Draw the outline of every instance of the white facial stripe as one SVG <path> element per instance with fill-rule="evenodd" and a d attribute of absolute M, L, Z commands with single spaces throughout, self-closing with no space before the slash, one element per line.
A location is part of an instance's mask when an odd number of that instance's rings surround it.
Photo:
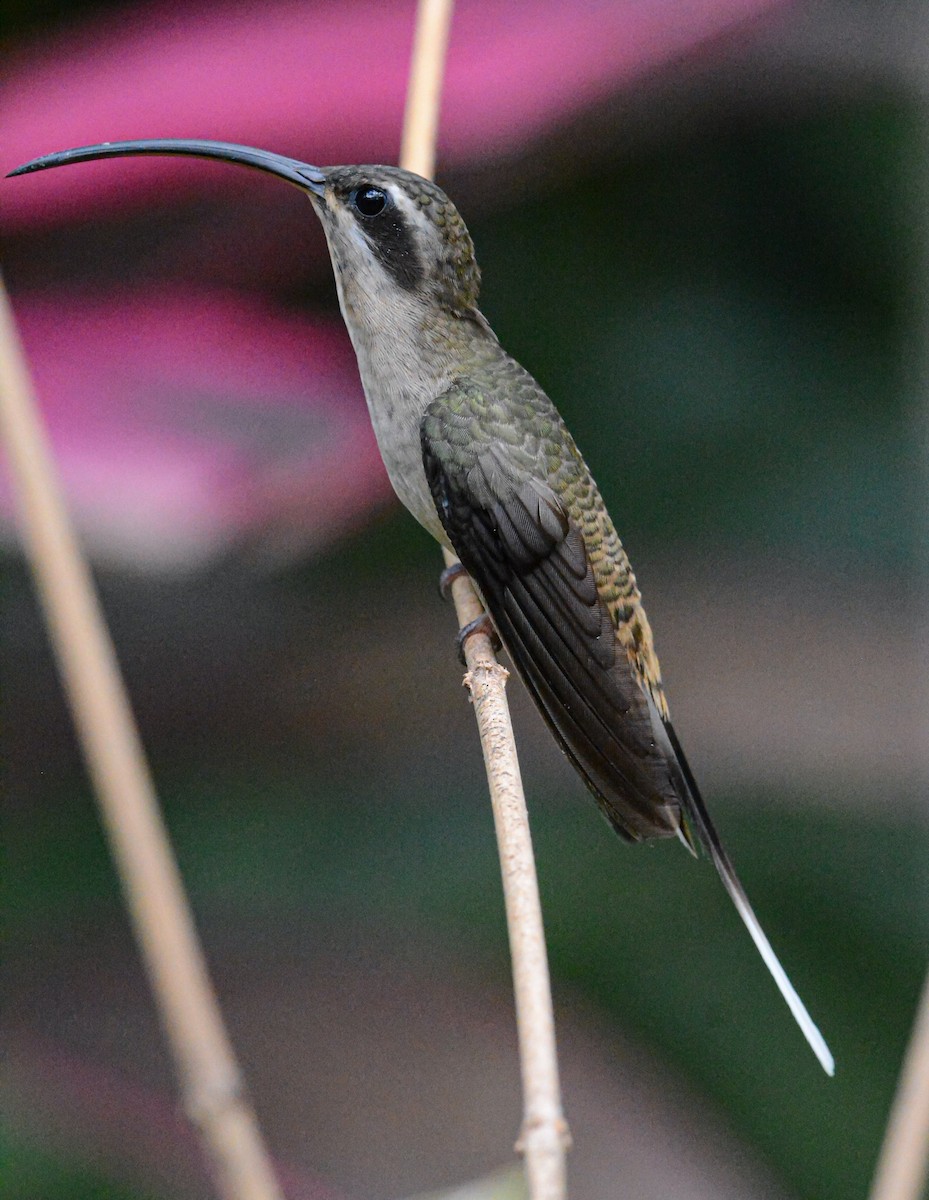
<path fill-rule="evenodd" d="M 393 184 L 387 189 L 403 218 L 406 225 L 412 232 L 418 251 L 422 255 L 424 250 L 422 233 L 423 225 L 423 217 L 421 208 L 415 203 L 399 185 Z"/>

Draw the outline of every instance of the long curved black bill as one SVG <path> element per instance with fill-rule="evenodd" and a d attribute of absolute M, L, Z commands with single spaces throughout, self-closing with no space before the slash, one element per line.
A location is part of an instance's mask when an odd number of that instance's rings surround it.
<path fill-rule="evenodd" d="M 249 167 L 272 174 L 302 189 L 322 196 L 325 183 L 325 172 L 314 166 L 270 152 L 240 145 L 205 140 L 157 139 L 106 143 L 73 149 L 40 157 L 11 171 L 7 177 L 13 177 L 68 164 L 111 157 L 145 155 L 184 155 L 219 160 Z"/>

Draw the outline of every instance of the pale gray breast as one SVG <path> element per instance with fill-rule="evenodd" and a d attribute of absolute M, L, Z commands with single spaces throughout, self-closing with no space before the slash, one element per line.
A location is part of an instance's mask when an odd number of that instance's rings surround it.
<path fill-rule="evenodd" d="M 372 423 L 386 469 L 397 495 L 416 519 L 442 544 L 448 544 L 429 491 L 422 460 L 420 423 L 428 405 L 445 390 L 461 366 L 447 338 L 437 335 L 438 314 L 425 293 L 400 286 L 354 223 L 345 215 L 336 211 L 325 227 L 332 255 L 341 310 L 355 350 Z M 393 188 L 399 208 L 411 209 L 410 202 Z"/>
<path fill-rule="evenodd" d="M 392 322 L 393 336 L 385 337 L 381 330 L 366 328 L 367 322 L 346 320 L 355 349 L 370 416 L 381 454 L 394 490 L 412 515 L 442 544 L 449 545 L 439 519 L 426 480 L 421 451 L 420 426 L 426 407 L 446 389 L 452 376 L 452 363 L 446 359 L 439 360 L 410 329 L 410 323 L 401 321 L 392 304 L 394 315 Z"/>
<path fill-rule="evenodd" d="M 423 398 L 411 395 L 403 388 L 385 388 L 378 378 L 367 377 L 359 356 L 363 383 L 371 419 L 381 454 L 393 488 L 402 502 L 417 520 L 443 545 L 449 544 L 440 522 L 426 480 L 421 449 L 420 424 L 424 411 L 435 395 Z"/>

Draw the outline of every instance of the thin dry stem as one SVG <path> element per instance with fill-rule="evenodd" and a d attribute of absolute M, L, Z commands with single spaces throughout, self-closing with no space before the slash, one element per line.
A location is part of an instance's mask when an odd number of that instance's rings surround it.
<path fill-rule="evenodd" d="M 464 680 L 474 706 L 490 790 L 501 867 L 511 951 L 524 1104 L 523 1123 L 517 1147 L 524 1155 L 531 1200 L 561 1200 L 566 1194 L 566 1152 L 570 1139 L 561 1106 L 554 1021 L 541 908 L 529 825 L 515 743 L 505 693 L 508 672 L 496 661 L 489 637 L 478 632 L 467 639 L 464 647 L 468 670 Z M 468 579 L 463 576 L 454 581 L 452 592 L 461 626 L 480 615 L 482 608 Z"/>
<path fill-rule="evenodd" d="M 563 1200 L 566 1194 L 566 1153 L 570 1140 L 561 1105 L 552 999 L 540 900 L 526 806 L 505 690 L 507 671 L 497 662 L 488 636 L 474 633 L 464 644 L 468 671 L 464 679 L 474 705 L 489 784 L 500 858 L 512 962 L 524 1105 L 522 1128 L 517 1147 L 524 1156 L 531 1200 Z M 433 174 L 441 88 L 452 6 L 451 0 L 420 0 L 400 165 L 429 178 Z M 461 574 L 451 586 L 460 628 L 481 615 L 483 607 L 468 577 Z M 458 562 L 445 550 L 446 565 Z"/>
<path fill-rule="evenodd" d="M 873 1182 L 870 1200 L 920 1200 L 926 1179 L 929 1153 L 929 974 L 927 974 L 904 1061 L 896 1094 Z"/>
<path fill-rule="evenodd" d="M 419 0 L 401 147 L 400 165 L 426 178 L 432 178 L 435 169 L 436 147 L 442 84 L 454 0 Z"/>
<path fill-rule="evenodd" d="M 74 536 L 36 406 L 5 290 L 0 282 L 0 432 L 6 444 L 26 548 L 68 698 L 123 887 L 125 897 L 179 1075 L 186 1110 L 199 1129 L 216 1176 L 219 1193 L 229 1200 L 277 1200 L 280 1196 L 253 1113 L 243 1098 L 241 1076 L 225 1031 L 161 816 L 114 652 L 87 567 Z"/>

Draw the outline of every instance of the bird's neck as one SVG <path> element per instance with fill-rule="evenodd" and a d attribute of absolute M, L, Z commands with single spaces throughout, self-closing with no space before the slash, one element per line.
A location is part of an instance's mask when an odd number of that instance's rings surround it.
<path fill-rule="evenodd" d="M 338 280 L 338 293 L 343 316 L 355 349 L 369 401 L 405 394 L 408 403 L 419 402 L 419 417 L 428 405 L 473 363 L 486 363 L 501 354 L 499 343 L 480 312 L 453 313 L 418 292 L 371 286 L 376 281 Z"/>
<path fill-rule="evenodd" d="M 426 408 L 456 380 L 503 357 L 503 351 L 482 315 L 475 311 L 466 315 L 447 312 L 415 292 L 371 287 L 373 281 L 345 280 L 337 276 L 340 305 L 355 350 L 374 432 L 394 489 L 420 522 L 442 542 L 445 538 L 425 481 L 420 440 L 420 425 Z"/>

